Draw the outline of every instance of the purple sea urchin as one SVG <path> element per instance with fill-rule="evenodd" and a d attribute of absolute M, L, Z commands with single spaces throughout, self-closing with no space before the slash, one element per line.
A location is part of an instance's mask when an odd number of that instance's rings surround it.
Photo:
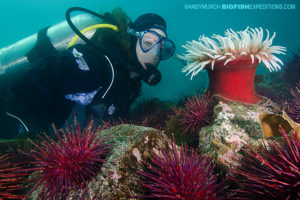
<path fill-rule="evenodd" d="M 22 184 L 26 182 L 26 176 L 29 174 L 25 174 L 21 172 L 21 168 L 13 165 L 9 160 L 9 158 L 7 154 L 3 154 L 5 155 L 0 156 L 0 199 L 24 199 L 26 195 L 22 195 L 18 193 L 25 188 Z"/>
<path fill-rule="evenodd" d="M 281 93 L 280 95 L 280 91 L 278 91 L 270 86 L 261 86 L 263 85 L 258 86 L 256 85 L 255 87 L 257 94 L 268 98 L 274 102 L 279 104 L 282 103 L 283 99 Z"/>
<path fill-rule="evenodd" d="M 266 146 L 263 147 L 260 153 L 257 152 L 247 145 L 248 149 L 249 150 L 243 149 L 246 155 L 241 161 L 241 165 L 234 171 L 241 176 L 236 181 L 241 182 L 241 189 L 235 191 L 235 195 L 236 199 L 241 199 L 278 200 L 300 200 L 300 142 L 295 131 L 292 131 L 290 138 L 284 130 L 280 126 L 280 130 L 285 140 L 279 144 L 274 141 L 269 141 Z"/>
<path fill-rule="evenodd" d="M 91 120 L 87 128 L 82 131 L 78 124 L 75 123 L 75 128 L 67 128 L 66 131 L 62 131 L 62 135 L 54 128 L 58 141 L 55 141 L 47 136 L 45 138 L 41 137 L 43 143 L 39 146 L 33 142 L 32 142 L 36 148 L 34 152 L 26 154 L 35 159 L 32 164 L 36 166 L 30 170 L 35 172 L 32 180 L 37 182 L 29 194 L 36 189 L 39 188 L 39 197 L 47 199 L 65 199 L 68 195 L 70 191 L 85 186 L 87 181 L 91 180 L 100 170 L 104 162 L 104 158 L 112 146 L 111 144 L 107 144 L 108 138 L 100 138 L 96 135 L 103 129 L 102 127 L 94 128 L 93 125 L 93 121 Z"/>
<path fill-rule="evenodd" d="M 189 132 L 193 134 L 196 134 L 200 129 L 200 128 L 209 123 L 211 116 L 211 98 L 208 92 L 207 94 L 199 95 L 200 96 L 195 96 L 186 100 L 185 107 L 176 111 L 177 115 L 179 115 L 179 120 L 178 118 L 179 123 L 182 127 L 182 133 L 184 134 Z"/>
<path fill-rule="evenodd" d="M 173 199 L 198 200 L 212 200 L 217 199 L 217 193 L 218 187 L 216 184 L 216 176 L 212 174 L 214 166 L 212 163 L 212 158 L 207 155 L 198 154 L 197 150 L 187 148 L 187 146 L 181 148 L 179 153 L 174 142 L 171 142 L 170 149 L 166 148 L 158 153 L 154 153 L 151 164 L 145 164 L 147 167 L 145 171 L 140 171 L 139 173 L 142 178 L 141 182 L 146 190 L 144 197 L 149 198 L 162 199 L 166 200 Z"/>
<path fill-rule="evenodd" d="M 158 100 L 160 99 L 154 98 L 149 98 L 138 102 L 134 109 L 132 111 L 131 116 L 131 120 L 133 124 L 138 124 L 138 125 L 150 127 L 155 128 L 161 130 L 165 129 L 166 125 L 166 121 L 168 120 L 168 117 L 172 112 L 171 108 L 166 104 L 168 103 Z"/>
<path fill-rule="evenodd" d="M 287 111 L 289 115 L 295 122 L 300 123 L 300 81 L 295 88 L 296 89 L 291 89 L 290 92 L 292 99 L 291 99 L 289 104 L 288 105 Z"/>

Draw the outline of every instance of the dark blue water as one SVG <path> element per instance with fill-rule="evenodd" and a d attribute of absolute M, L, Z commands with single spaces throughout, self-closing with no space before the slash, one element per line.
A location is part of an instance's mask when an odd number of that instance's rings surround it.
<path fill-rule="evenodd" d="M 133 20 L 141 14 L 148 12 L 153 12 L 161 15 L 166 19 L 168 27 L 168 36 L 176 42 L 177 49 L 176 53 L 183 51 L 181 45 L 188 41 L 196 39 L 201 35 L 211 36 L 213 34 L 218 34 L 222 35 L 226 29 L 231 28 L 237 31 L 244 30 L 247 26 L 268 29 L 271 33 L 276 32 L 276 36 L 273 44 L 287 47 L 287 56 L 279 56 L 284 62 L 291 53 L 291 52 L 300 47 L 300 4 L 299 0 L 270 0 L 266 1 L 258 0 L 247 1 L 237 0 L 159 0 L 112 0 L 108 1 L 86 0 L 18 0 L 6 1 L 2 0 L 0 3 L 0 25 L 1 29 L 0 34 L 0 47 L 4 47 L 36 32 L 45 26 L 52 25 L 64 20 L 64 14 L 66 9 L 72 6 L 79 6 L 102 12 L 109 11 L 116 6 L 121 6 Z M 164 99 L 172 99 L 177 97 L 181 93 L 193 93 L 198 89 L 207 85 L 207 77 L 205 72 L 198 74 L 192 81 L 181 72 L 183 64 L 176 59 L 172 58 L 159 64 L 162 72 L 163 78 L 161 82 L 157 87 L 144 87 L 144 94 L 150 96 L 158 96 Z M 244 9 L 233 7 L 233 4 L 261 4 L 257 9 L 251 8 Z M 269 73 L 264 66 L 260 65 L 257 73 Z M 265 7 L 262 4 L 274 4 L 270 7 Z"/>

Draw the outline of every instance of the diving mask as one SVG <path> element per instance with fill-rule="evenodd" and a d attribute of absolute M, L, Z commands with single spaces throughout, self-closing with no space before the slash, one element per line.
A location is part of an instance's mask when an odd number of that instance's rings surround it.
<path fill-rule="evenodd" d="M 138 39 L 139 45 L 143 53 L 149 53 L 149 55 L 156 56 L 161 60 L 165 60 L 169 58 L 174 54 L 175 50 L 175 46 L 174 42 L 166 37 L 164 33 L 158 29 L 151 29 L 144 31 L 140 32 L 136 32 L 135 35 Z M 159 34 L 158 31 L 162 33 L 163 34 Z"/>

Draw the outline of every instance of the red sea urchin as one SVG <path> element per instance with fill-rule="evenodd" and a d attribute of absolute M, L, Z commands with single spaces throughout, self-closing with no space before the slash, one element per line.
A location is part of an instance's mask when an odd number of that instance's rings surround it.
<path fill-rule="evenodd" d="M 174 142 L 171 142 L 171 149 L 164 149 L 158 153 L 154 153 L 151 164 L 145 163 L 147 167 L 145 171 L 140 171 L 141 178 L 141 182 L 145 189 L 145 193 L 144 198 L 151 198 L 169 200 L 173 199 L 192 200 L 212 200 L 217 199 L 218 186 L 216 183 L 217 177 L 213 173 L 214 166 L 212 163 L 212 157 L 197 153 L 197 150 L 191 149 L 193 148 L 188 149 L 187 146 L 181 148 L 179 153 Z"/>
<path fill-rule="evenodd" d="M 0 199 L 25 199 L 25 195 L 23 195 L 19 194 L 20 191 L 25 188 L 23 184 L 27 181 L 25 177 L 29 174 L 24 174 L 21 172 L 21 168 L 13 165 L 9 160 L 9 158 L 7 154 L 3 154 L 5 155 L 0 156 Z"/>
<path fill-rule="evenodd" d="M 35 166 L 31 171 L 35 172 L 32 180 L 37 182 L 29 194 L 38 188 L 39 192 L 39 197 L 47 199 L 66 199 L 70 191 L 86 186 L 86 182 L 92 179 L 101 169 L 105 155 L 109 152 L 112 145 L 106 143 L 110 138 L 100 138 L 96 135 L 103 129 L 102 127 L 94 128 L 92 119 L 87 128 L 82 131 L 78 124 L 75 124 L 75 128 L 67 128 L 65 133 L 62 129 L 62 135 L 54 128 L 58 141 L 55 141 L 47 136 L 46 139 L 41 137 L 43 144 L 40 146 L 32 142 L 38 150 L 27 154 L 35 159 L 32 164 Z"/>
<path fill-rule="evenodd" d="M 175 111 L 179 117 L 178 119 L 179 123 L 183 128 L 182 133 L 184 134 L 188 132 L 195 134 L 200 130 L 200 128 L 209 123 L 211 116 L 211 108 L 212 110 L 211 102 L 211 98 L 209 92 L 208 93 L 201 95 L 197 96 L 197 95 L 191 98 L 187 98 L 184 108 L 179 110 Z"/>
<path fill-rule="evenodd" d="M 249 150 L 243 149 L 248 157 L 244 157 L 241 161 L 241 165 L 234 171 L 241 176 L 237 181 L 241 183 L 241 189 L 235 191 L 235 199 L 240 199 L 279 200 L 300 200 L 300 141 L 295 131 L 292 131 L 290 138 L 284 130 L 280 126 L 280 131 L 284 138 L 284 142 L 279 144 L 273 141 L 267 142 L 268 145 L 263 147 L 262 151 L 258 153 L 250 147 L 247 146 Z"/>
<path fill-rule="evenodd" d="M 284 54 L 285 48 L 280 46 L 271 46 L 276 33 L 269 39 L 269 33 L 267 30 L 267 38 L 263 41 L 263 29 L 246 29 L 245 31 L 235 32 L 231 29 L 226 32 L 225 37 L 218 35 L 213 35 L 214 40 L 204 36 L 200 36 L 199 41 L 188 42 L 183 47 L 187 50 L 187 54 L 183 55 L 178 55 L 179 58 L 189 62 L 182 70 L 182 72 L 187 72 L 187 75 L 192 74 L 191 79 L 206 67 L 210 80 L 209 85 L 209 89 L 212 93 L 212 95 L 216 95 L 231 101 L 235 101 L 247 104 L 255 104 L 259 102 L 260 98 L 256 93 L 254 87 L 254 78 L 257 67 L 259 63 L 263 62 L 270 71 L 281 69 L 278 63 L 283 64 L 282 61 L 272 54 Z"/>

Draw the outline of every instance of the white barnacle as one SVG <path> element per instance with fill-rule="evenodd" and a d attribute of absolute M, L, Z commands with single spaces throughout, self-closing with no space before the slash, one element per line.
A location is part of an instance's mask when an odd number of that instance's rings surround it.
<path fill-rule="evenodd" d="M 141 163 L 142 160 L 140 151 L 136 148 L 134 148 L 132 152 L 133 154 L 136 158 L 139 163 Z"/>

